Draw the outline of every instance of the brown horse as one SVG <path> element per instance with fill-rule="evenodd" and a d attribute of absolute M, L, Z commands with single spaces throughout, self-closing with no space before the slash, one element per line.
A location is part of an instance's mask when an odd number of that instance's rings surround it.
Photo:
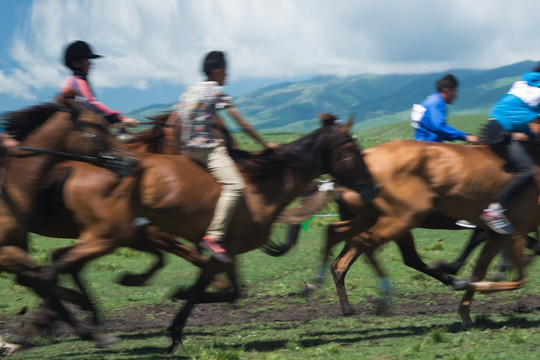
<path fill-rule="evenodd" d="M 446 274 L 428 267 L 418 256 L 410 230 L 416 227 L 443 229 L 456 229 L 455 219 L 466 219 L 481 228 L 487 228 L 478 219 L 478 215 L 490 201 L 492 196 L 508 182 L 512 175 L 504 170 L 505 162 L 485 146 L 470 146 L 408 141 L 395 141 L 366 150 L 365 160 L 375 180 L 382 185 L 381 195 L 369 204 L 364 204 L 353 192 L 344 192 L 342 201 L 348 205 L 348 211 L 354 215 L 354 219 L 330 224 L 328 228 L 327 251 L 338 242 L 345 240 L 346 246 L 331 266 L 343 313 L 348 314 L 353 312 L 348 300 L 344 284 L 345 275 L 358 256 L 364 251 L 380 276 L 385 277 L 373 256 L 374 249 L 388 241 L 393 239 L 401 249 L 406 264 L 458 289 L 467 288 L 466 293 L 460 307 L 460 312 L 465 327 L 471 325 L 468 308 L 475 290 L 480 288 L 489 291 L 514 288 L 520 285 L 524 278 L 522 250 L 523 237 L 517 233 L 512 242 L 509 236 L 500 236 L 488 230 L 489 238 L 470 281 L 479 281 L 484 277 L 486 268 L 498 248 L 504 244 L 511 248 L 518 268 L 519 278 L 516 282 L 503 283 L 498 285 L 489 284 L 484 287 L 457 280 Z M 509 215 L 521 234 L 527 234 L 539 225 L 537 197 L 538 189 L 532 185 L 510 205 Z"/>
<path fill-rule="evenodd" d="M 375 188 L 358 148 L 347 132 L 351 123 L 341 128 L 336 125 L 325 126 L 298 140 L 279 148 L 256 155 L 238 151 L 238 166 L 245 177 L 247 186 L 244 199 L 233 218 L 226 237 L 226 241 L 230 254 L 236 255 L 258 248 L 267 241 L 271 226 L 283 208 L 298 195 L 313 178 L 324 173 L 331 173 L 345 184 L 359 191 L 363 189 L 369 191 L 363 194 L 373 196 Z M 179 156 L 170 159 L 181 165 L 174 168 L 166 166 L 156 161 L 146 162 L 141 156 L 141 164 L 144 169 L 140 187 L 142 203 L 146 208 L 153 224 L 166 231 L 197 243 L 208 225 L 219 191 L 217 183 L 203 168 L 187 158 Z M 214 262 L 211 266 L 204 267 L 200 277 L 196 284 L 187 292 L 180 292 L 188 301 L 179 313 L 170 328 L 173 341 L 171 351 L 175 350 L 181 340 L 183 327 L 194 304 L 199 302 L 232 301 L 238 296 L 234 264 L 228 266 Z M 204 293 L 203 290 L 215 274 L 225 270 L 235 289 L 230 293 L 212 294 Z"/>
<path fill-rule="evenodd" d="M 153 225 L 137 226 L 134 237 L 130 238 L 131 232 L 126 230 L 126 225 L 133 216 L 130 206 L 129 189 L 133 189 L 133 180 L 119 178 L 111 172 L 86 164 L 71 161 L 61 163 L 54 167 L 43 183 L 39 198 L 31 222 L 31 231 L 44 236 L 59 238 L 104 239 L 102 242 L 111 245 L 101 247 L 95 252 L 90 249 L 85 257 L 79 259 L 77 265 L 71 264 L 68 269 L 58 269 L 64 272 L 69 272 L 81 293 L 61 288 L 62 298 L 79 305 L 85 310 L 92 311 L 94 323 L 99 323 L 99 313 L 87 293 L 79 276 L 80 271 L 87 261 L 111 251 L 120 246 L 126 246 L 155 255 L 158 260 L 147 272 L 140 274 L 126 274 L 120 282 L 125 286 L 142 286 L 157 271 L 164 265 L 163 255 L 160 249 L 182 257 L 200 267 L 207 262 L 197 250 L 178 241 L 176 236 L 165 233 Z M 169 154 L 181 154 L 176 128 L 169 117 L 169 112 L 150 118 L 151 128 L 141 132 L 131 133 L 133 137 L 123 143 L 123 148 L 130 151 Z M 212 284 L 218 290 L 229 289 L 228 283 L 217 275 Z M 54 261 L 73 249 L 73 246 L 55 250 L 53 257 Z M 220 127 L 219 132 L 225 136 L 227 130 Z M 122 128 L 123 133 L 130 131 Z"/>
<path fill-rule="evenodd" d="M 0 271 L 5 271 L 16 275 L 18 283 L 33 290 L 59 318 L 73 327 L 82 338 L 96 340 L 98 346 L 105 346 L 117 340 L 95 329 L 83 325 L 67 310 L 59 299 L 56 283 L 56 274 L 51 267 L 43 267 L 33 261 L 28 254 L 27 234 L 29 230 L 29 222 L 42 177 L 57 163 L 68 158 L 100 164 L 102 159 L 114 159 L 110 156 L 98 157 L 105 151 L 117 146 L 115 139 L 107 130 L 107 121 L 92 111 L 78 108 L 71 100 L 64 98 L 57 104 L 43 104 L 20 111 L 11 113 L 6 116 L 6 130 L 20 141 L 20 151 L 9 154 L 10 158 L 6 165 L 2 196 L 0 200 Z"/>

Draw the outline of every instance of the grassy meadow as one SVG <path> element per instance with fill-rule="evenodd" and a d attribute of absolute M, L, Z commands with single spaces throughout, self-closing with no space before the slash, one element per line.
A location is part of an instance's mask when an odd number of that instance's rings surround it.
<path fill-rule="evenodd" d="M 375 275 L 362 256 L 347 274 L 346 284 L 352 306 L 364 312 L 346 317 L 334 315 L 339 312 L 339 302 L 329 273 L 326 285 L 314 294 L 306 297 L 292 295 L 310 281 L 317 268 L 326 223 L 337 219 L 330 216 L 317 218 L 310 223 L 309 230 L 301 233 L 299 244 L 283 257 L 272 258 L 257 250 L 238 257 L 238 269 L 244 295 L 234 304 L 214 305 L 227 311 L 222 312 L 224 326 L 187 323 L 183 345 L 174 356 L 165 353 L 169 340 L 165 327 L 112 332 L 122 340 L 108 349 L 98 349 L 74 336 L 55 338 L 44 337 L 31 339 L 36 345 L 13 355 L 10 359 L 70 359 L 75 360 L 108 359 L 183 359 L 218 360 L 247 359 L 340 359 L 450 359 L 454 360 L 505 359 L 538 359 L 540 339 L 540 306 L 523 312 L 491 310 L 475 311 L 475 305 L 496 299 L 499 304 L 514 305 L 529 296 L 540 296 L 540 264 L 537 260 L 529 266 L 530 281 L 517 291 L 475 296 L 471 310 L 476 326 L 469 331 L 459 331 L 460 321 L 456 311 L 461 294 L 404 265 L 397 247 L 392 242 L 378 250 L 377 255 L 390 279 L 394 289 L 393 306 L 406 306 L 413 298 L 422 303 L 427 311 L 410 315 L 376 316 L 371 301 L 378 293 Z M 134 288 L 124 287 L 115 283 L 125 271 L 139 272 L 153 261 L 151 257 L 129 249 L 120 249 L 112 254 L 94 261 L 85 268 L 83 276 L 92 295 L 105 315 L 105 323 L 117 313 L 126 311 L 142 320 L 165 319 L 169 324 L 175 313 L 139 311 L 149 307 L 182 306 L 171 301 L 170 296 L 177 288 L 191 284 L 197 275 L 197 269 L 183 260 L 167 255 L 167 264 L 146 287 Z M 419 253 L 428 264 L 438 259 L 454 259 L 462 249 L 470 234 L 470 230 L 447 231 L 416 229 L 414 233 Z M 14 284 L 12 275 L 0 273 L 0 318 L 13 317 L 24 307 L 35 309 L 38 304 L 36 297 L 24 288 Z M 411 137 L 411 127 L 406 123 L 387 126 L 376 133 L 368 130 L 354 133 L 365 147 L 392 140 Z M 48 264 L 50 250 L 71 244 L 72 240 L 52 239 L 31 235 L 30 253 L 39 263 Z M 312 317 L 299 320 L 261 320 L 260 314 L 285 312 L 285 306 L 300 307 L 315 301 L 320 310 L 314 309 Z M 454 126 L 473 132 L 485 117 L 455 118 Z M 300 134 L 280 133 L 264 136 L 269 140 L 282 143 L 294 140 Z M 430 310 L 445 300 L 456 305 L 449 311 L 434 313 Z M 283 239 L 286 233 L 284 225 L 274 225 L 272 239 Z M 459 276 L 465 278 L 471 273 L 477 249 Z M 328 215 L 337 214 L 335 204 L 329 204 L 320 212 Z M 244 148 L 256 148 L 255 144 L 238 137 Z M 73 286 L 68 278 L 61 277 L 63 285 Z M 10 338 L 0 327 L 0 335 Z M 339 244 L 334 250 L 334 255 L 341 249 Z"/>

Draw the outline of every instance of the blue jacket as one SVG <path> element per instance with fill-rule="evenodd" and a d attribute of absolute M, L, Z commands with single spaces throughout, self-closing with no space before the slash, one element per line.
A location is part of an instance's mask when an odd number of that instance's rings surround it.
<path fill-rule="evenodd" d="M 529 72 L 522 75 L 522 81 L 518 81 L 514 83 L 508 93 L 503 96 L 495 105 L 491 111 L 488 117 L 496 119 L 499 124 L 506 130 L 516 132 L 524 132 L 531 135 L 528 124 L 539 116 L 540 112 L 540 73 L 536 72 Z"/>
<path fill-rule="evenodd" d="M 415 129 L 414 139 L 417 140 L 437 142 L 461 140 L 465 140 L 467 134 L 447 124 L 447 104 L 439 93 L 434 93 L 426 98 L 421 104 L 426 110 L 419 124 L 419 128 Z"/>

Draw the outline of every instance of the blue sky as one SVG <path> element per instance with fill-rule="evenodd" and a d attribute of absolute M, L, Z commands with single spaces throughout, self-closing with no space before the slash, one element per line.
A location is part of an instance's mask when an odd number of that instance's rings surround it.
<path fill-rule="evenodd" d="M 155 103 L 172 103 L 185 86 L 202 79 L 199 63 L 206 52 L 217 49 L 227 51 L 229 63 L 229 91 L 234 95 L 275 82 L 304 79 L 321 74 L 343 76 L 367 73 L 421 73 L 461 68 L 488 69 L 525 60 L 540 60 L 540 43 L 535 36 L 538 32 L 535 15 L 540 13 L 540 2 L 526 0 L 343 0 L 27 0 L 0 0 L 0 113 L 49 100 L 56 95 L 64 77 L 70 73 L 61 64 L 62 51 L 69 42 L 79 39 L 89 42 L 96 52 L 106 57 L 95 60 L 89 77 L 99 100 L 114 109 L 127 111 Z"/>

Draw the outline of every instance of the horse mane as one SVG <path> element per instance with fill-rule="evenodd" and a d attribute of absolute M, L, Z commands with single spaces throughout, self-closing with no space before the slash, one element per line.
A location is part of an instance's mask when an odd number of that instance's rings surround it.
<path fill-rule="evenodd" d="M 245 175 L 254 180 L 265 178 L 274 174 L 279 173 L 285 168 L 289 168 L 294 171 L 305 172 L 309 172 L 316 168 L 321 168 L 324 161 L 325 143 L 325 135 L 330 132 L 339 132 L 339 125 L 331 125 L 329 126 L 324 126 L 288 144 L 285 144 L 273 149 L 267 149 L 258 153 L 251 153 L 246 151 L 235 149 L 230 150 L 232 156 Z"/>
<path fill-rule="evenodd" d="M 25 108 L 26 109 L 5 113 L 3 121 L 6 132 L 13 136 L 19 141 L 23 140 L 27 135 L 40 126 L 55 113 L 59 111 L 66 110 L 72 111 L 81 109 L 81 106 L 74 101 L 75 93 L 73 90 L 68 90 L 55 99 L 57 102 L 49 102 Z"/>
<path fill-rule="evenodd" d="M 168 118 L 170 114 L 170 111 L 164 111 L 157 115 L 146 118 L 153 123 L 152 127 L 146 130 L 140 131 L 142 132 L 133 133 L 131 138 L 123 141 L 123 143 L 127 144 L 140 143 L 149 144 L 153 144 L 158 142 L 164 138 L 164 134 L 163 129 Z"/>
<path fill-rule="evenodd" d="M 29 107 L 22 110 L 15 111 L 5 114 L 4 119 L 4 127 L 7 133 L 14 136 L 19 142 L 35 129 L 40 126 L 50 117 L 59 110 L 58 104 L 54 103 L 45 103 Z"/>

